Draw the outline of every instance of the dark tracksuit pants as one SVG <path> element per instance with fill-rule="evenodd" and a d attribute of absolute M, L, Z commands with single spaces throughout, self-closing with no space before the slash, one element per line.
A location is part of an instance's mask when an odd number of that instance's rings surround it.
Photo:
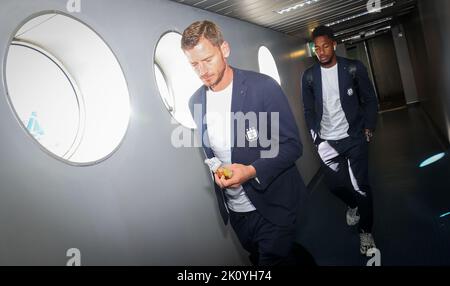
<path fill-rule="evenodd" d="M 296 232 L 295 223 L 289 226 L 278 226 L 270 222 L 263 217 L 256 211 L 244 213 L 238 213 L 230 210 L 230 222 L 242 245 L 250 254 L 250 259 L 253 265 L 264 266 L 289 266 L 297 263 L 294 251 L 295 236 Z"/>
<path fill-rule="evenodd" d="M 373 224 L 373 206 L 371 189 L 369 184 L 368 171 L 368 143 L 363 136 L 357 138 L 349 137 L 337 141 L 331 140 L 323 140 L 319 139 L 318 152 L 324 165 L 325 175 L 325 180 L 330 190 L 351 208 L 358 206 L 358 210 L 360 217 L 359 228 L 360 232 L 371 232 Z"/>

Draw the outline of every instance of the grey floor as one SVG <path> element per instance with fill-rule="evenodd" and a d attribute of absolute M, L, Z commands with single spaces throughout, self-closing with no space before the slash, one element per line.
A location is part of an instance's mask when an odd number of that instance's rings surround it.
<path fill-rule="evenodd" d="M 440 216 L 450 211 L 450 159 L 445 146 L 435 133 L 419 106 L 404 109 L 381 114 L 375 136 L 370 148 L 369 170 L 374 200 L 374 227 L 373 232 L 377 246 L 381 251 L 381 265 L 450 265 L 450 215 L 442 218 Z M 359 255 L 359 238 L 357 229 L 346 225 L 345 218 L 346 206 L 329 192 L 320 177 L 311 188 L 308 200 L 300 212 L 298 240 L 314 257 L 318 265 L 330 265 L 349 266 L 366 265 L 369 258 Z M 447 157 L 425 168 L 418 168 L 422 161 L 440 152 L 447 152 Z"/>

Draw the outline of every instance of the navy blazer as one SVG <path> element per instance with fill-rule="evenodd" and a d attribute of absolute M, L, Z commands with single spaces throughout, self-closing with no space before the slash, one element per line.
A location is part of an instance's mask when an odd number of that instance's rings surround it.
<path fill-rule="evenodd" d="M 244 136 L 238 133 L 237 120 L 233 120 L 234 128 L 231 161 L 238 164 L 253 165 L 257 173 L 257 179 L 252 179 L 242 185 L 248 197 L 259 213 L 265 218 L 275 224 L 285 226 L 294 224 L 301 197 L 305 193 L 306 188 L 295 164 L 296 160 L 302 155 L 302 148 L 296 123 L 288 102 L 280 86 L 272 78 L 262 74 L 233 68 L 234 72 L 231 113 L 241 112 L 245 115 L 249 112 L 254 112 L 258 115 L 262 112 L 272 113 L 276 111 L 279 115 L 279 154 L 273 158 L 261 158 L 261 152 L 270 148 L 261 146 L 259 136 L 255 146 L 250 146 L 249 142 L 245 139 L 245 146 L 237 147 L 238 136 Z M 197 134 L 202 140 L 202 145 L 208 159 L 214 157 L 213 151 L 209 146 L 207 125 L 204 119 L 206 111 L 206 95 L 207 87 L 203 86 L 190 98 L 189 106 L 197 126 Z M 226 197 L 220 187 L 214 184 L 220 211 L 225 224 L 228 222 L 228 210 L 225 202 Z M 264 122 L 260 122 L 259 116 L 257 116 L 257 126 L 249 126 L 249 120 L 245 121 L 245 131 L 249 128 L 255 128 L 259 131 Z M 194 110 L 201 110 L 201 116 L 194 114 Z M 269 117 L 267 123 L 270 135 L 271 126 Z"/>
<path fill-rule="evenodd" d="M 368 129 L 375 130 L 376 126 L 378 109 L 378 101 L 372 83 L 369 78 L 366 68 L 360 61 L 352 60 L 340 57 L 337 57 L 339 86 L 341 104 L 347 120 L 349 124 L 348 134 L 352 137 L 356 137 L 363 136 L 363 129 Z M 317 63 L 305 71 L 302 78 L 302 92 L 304 108 L 304 114 L 308 129 L 310 130 L 315 145 L 319 137 L 323 112 L 323 98 L 322 89 L 321 66 Z M 355 78 L 349 71 L 349 65 L 356 67 Z M 312 77 L 313 81 L 312 86 L 309 86 L 307 73 L 312 73 Z"/>

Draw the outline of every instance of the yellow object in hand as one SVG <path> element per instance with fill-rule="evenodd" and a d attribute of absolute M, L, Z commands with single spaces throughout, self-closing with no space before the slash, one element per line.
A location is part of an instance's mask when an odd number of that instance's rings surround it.
<path fill-rule="evenodd" d="M 233 175 L 232 171 L 227 168 L 221 167 L 219 167 L 216 172 L 216 174 L 217 174 L 219 178 L 225 177 L 225 179 L 231 179 Z"/>

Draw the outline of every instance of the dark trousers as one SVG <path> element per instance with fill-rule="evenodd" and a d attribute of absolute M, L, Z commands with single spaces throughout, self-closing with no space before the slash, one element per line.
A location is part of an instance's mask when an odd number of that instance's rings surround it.
<path fill-rule="evenodd" d="M 326 183 L 331 191 L 351 208 L 358 207 L 360 218 L 359 226 L 360 232 L 371 232 L 373 224 L 373 209 L 372 192 L 369 184 L 368 171 L 368 144 L 364 137 L 363 136 L 356 138 L 350 137 L 340 140 L 335 141 L 331 140 L 320 140 L 318 146 L 318 151 L 324 165 Z"/>
<path fill-rule="evenodd" d="M 242 245 L 250 254 L 250 260 L 253 265 L 264 266 L 287 265 L 296 265 L 296 260 L 294 252 L 295 234 L 296 233 L 295 224 L 288 226 L 278 226 L 268 221 L 264 218 L 256 211 L 245 213 L 239 213 L 230 211 L 230 223 Z"/>

